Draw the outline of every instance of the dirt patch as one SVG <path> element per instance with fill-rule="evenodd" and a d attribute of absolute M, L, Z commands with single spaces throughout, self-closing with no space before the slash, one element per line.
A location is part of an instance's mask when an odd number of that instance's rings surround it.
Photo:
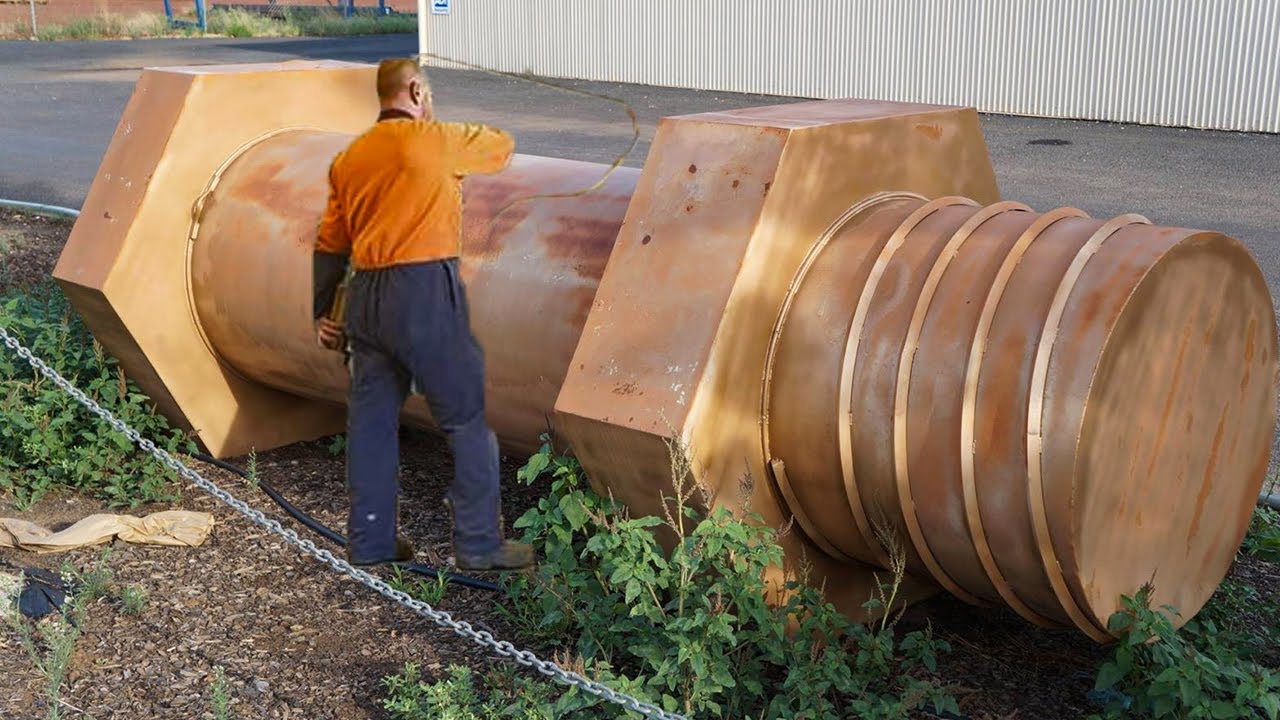
<path fill-rule="evenodd" d="M 0 294 L 12 290 L 26 290 L 49 280 L 72 226 L 71 221 L 0 210 L 0 270 Z"/>
<path fill-rule="evenodd" d="M 150 598 L 141 614 L 127 615 L 111 600 L 98 600 L 88 608 L 88 618 L 73 656 L 65 699 L 94 717 L 192 718 L 211 711 L 214 667 L 224 667 L 237 717 L 286 718 L 383 718 L 381 678 L 410 661 L 420 663 L 429 678 L 452 662 L 486 668 L 498 657 L 430 623 L 304 555 L 191 485 L 180 502 L 139 508 L 136 515 L 174 507 L 213 513 L 216 524 L 210 539 L 200 548 L 184 549 L 113 544 L 108 563 L 118 586 L 135 585 Z M 419 549 L 419 561 L 451 565 L 448 515 L 440 502 L 453 470 L 447 449 L 432 437 L 405 437 L 403 530 Z M 260 475 L 304 510 L 340 532 L 345 528 L 345 493 L 342 461 L 332 458 L 323 444 L 311 443 L 257 456 Z M 0 718 L 42 718 L 42 682 L 11 632 L 0 637 Z M 506 598 L 490 592 L 450 585 L 438 607 L 506 638 L 512 634 L 494 610 Z M 190 460 L 202 474 L 306 537 L 341 554 L 282 513 L 261 493 L 233 474 Z M 57 572 L 64 561 L 81 570 L 95 565 L 102 549 L 86 548 L 49 556 L 0 549 L 0 570 L 37 567 Z M 20 517 L 58 527 L 104 508 L 71 495 L 50 496 Z M 508 487 L 503 503 L 507 519 L 531 501 L 527 488 Z M 508 461 L 504 477 L 513 478 L 515 469 Z M 392 572 L 380 568 L 374 573 L 389 579 Z"/>

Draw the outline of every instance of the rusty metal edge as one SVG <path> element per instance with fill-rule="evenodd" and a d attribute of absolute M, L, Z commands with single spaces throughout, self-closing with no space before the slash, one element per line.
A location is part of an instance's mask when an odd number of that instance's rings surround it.
<path fill-rule="evenodd" d="M 911 213 L 893 233 L 877 258 L 862 290 L 851 325 L 843 358 L 839 388 L 838 417 L 837 421 L 841 468 L 849 505 L 857 527 L 878 563 L 885 567 L 890 565 L 888 556 L 870 524 L 862 503 L 853 466 L 852 445 L 852 384 L 862 332 L 872 298 L 890 261 L 909 233 L 923 220 L 941 208 L 962 205 L 977 207 L 978 203 L 970 199 L 958 196 L 945 196 L 926 203 Z"/>
<path fill-rule="evenodd" d="M 810 249 L 788 287 L 772 331 L 766 353 L 759 424 L 764 452 L 765 467 L 769 469 L 770 480 L 775 484 L 787 507 L 807 537 L 824 551 L 838 559 L 846 561 L 859 561 L 854 551 L 838 548 L 818 530 L 795 495 L 786 474 L 784 461 L 772 455 L 769 428 L 769 412 L 771 401 L 773 372 L 778 348 L 793 301 L 809 272 L 829 243 L 837 234 L 860 216 L 883 204 L 897 200 L 918 200 L 926 203 L 928 199 L 915 193 L 886 191 L 876 193 L 861 200 L 848 209 L 828 227 Z"/>
<path fill-rule="evenodd" d="M 1037 349 L 1029 397 L 1027 432 L 1028 497 L 1038 550 L 1051 586 L 1060 604 L 1077 627 L 1096 641 L 1105 643 L 1112 640 L 1111 635 L 1085 615 L 1068 586 L 1049 533 L 1047 513 L 1044 503 L 1042 418 L 1049 362 L 1065 308 L 1074 287 L 1085 266 L 1107 239 L 1124 227 L 1135 224 L 1151 224 L 1145 217 L 1135 214 L 1124 214 L 1108 220 L 1082 246 L 1060 282 L 1046 318 L 1045 329 Z"/>
<path fill-rule="evenodd" d="M 1123 317 L 1130 304 L 1154 271 L 1168 255 L 1176 252 L 1188 241 L 1208 235 L 1215 235 L 1224 239 L 1253 259 L 1252 267 L 1256 278 L 1265 289 L 1269 286 L 1251 250 L 1236 238 L 1218 231 L 1201 230 L 1191 232 L 1183 238 L 1166 248 L 1151 260 L 1140 277 L 1132 285 L 1116 316 L 1117 320 Z M 1080 424 L 1076 431 L 1076 443 L 1072 461 L 1073 467 L 1078 467 L 1080 460 L 1080 442 L 1090 415 L 1090 403 L 1097 378 L 1096 366 L 1086 390 L 1080 415 Z M 1266 492 L 1266 471 L 1258 480 L 1259 496 L 1253 508 L 1268 506 L 1266 500 L 1280 503 L 1280 494 L 1269 496 Z M 1114 331 L 1109 331 L 1098 351 L 1099 363 L 1105 358 L 1115 336 Z M 1272 349 L 1280 348 L 1280 336 L 1277 331 L 1275 310 L 1273 305 L 1271 329 Z M 1083 593 L 1078 577 L 1065 577 L 1072 593 Z M 1090 604 L 1086 609 L 1095 623 L 1105 626 L 1107 618 L 1098 617 Z M 1071 506 L 1075 505 L 1078 485 L 1073 484 L 1071 491 Z M 1277 365 L 1273 390 L 1280 385 L 1280 365 Z M 1241 528 L 1237 546 L 1248 532 L 1248 522 Z M 1280 398 L 1273 395 L 1271 403 L 1273 410 L 1280 404 Z M 1130 216 L 1141 218 L 1143 222 L 1138 224 L 1152 224 L 1143 216 L 1131 213 Z M 1266 451 L 1268 456 L 1272 451 L 1272 440 Z M 1280 510 L 1280 504 L 1272 504 L 1273 509 Z"/>
<path fill-rule="evenodd" d="M 990 601 L 978 597 L 964 588 L 952 578 L 935 558 L 917 517 L 910 484 L 908 454 L 908 407 L 911 376 L 924 322 L 942 276 L 961 247 L 982 224 L 1008 211 L 1033 212 L 1027 205 L 1014 201 L 1003 201 L 979 209 L 957 229 L 934 262 L 922 288 L 911 318 L 899 363 L 895 389 L 893 439 L 898 498 L 904 520 L 919 555 L 934 578 L 945 588 L 964 601 L 980 606 L 991 606 Z"/>
<path fill-rule="evenodd" d="M 1072 217 L 1089 217 L 1086 213 L 1074 208 L 1058 208 L 1042 215 L 1028 227 L 1007 254 L 987 295 L 974 336 L 966 371 L 961 427 L 961 470 L 966 512 L 968 518 L 970 535 L 984 569 L 1002 599 L 1023 618 L 1041 627 L 1059 627 L 1060 623 L 1055 622 L 1034 611 L 1019 597 L 1000 569 L 991 550 L 981 516 L 976 483 L 975 425 L 978 383 L 993 320 L 1008 283 L 1032 242 L 1059 220 Z"/>

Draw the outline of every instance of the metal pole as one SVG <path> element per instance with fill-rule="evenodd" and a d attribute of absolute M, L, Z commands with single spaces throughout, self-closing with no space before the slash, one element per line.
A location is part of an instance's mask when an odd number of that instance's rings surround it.
<path fill-rule="evenodd" d="M 425 54 L 427 51 L 427 28 L 428 0 L 418 0 L 417 5 L 418 35 L 419 35 L 418 42 L 419 62 L 420 66 L 426 66 L 426 61 Z"/>
<path fill-rule="evenodd" d="M 196 5 L 198 26 L 202 33 L 207 30 L 205 0 L 196 0 Z"/>
<path fill-rule="evenodd" d="M 37 22 L 35 0 L 29 0 L 31 20 L 31 30 L 32 38 L 37 37 Z"/>
<path fill-rule="evenodd" d="M 1264 507 L 1268 507 L 1274 510 L 1280 511 L 1280 492 L 1272 493 L 1269 494 L 1265 492 L 1260 495 L 1258 505 Z"/>

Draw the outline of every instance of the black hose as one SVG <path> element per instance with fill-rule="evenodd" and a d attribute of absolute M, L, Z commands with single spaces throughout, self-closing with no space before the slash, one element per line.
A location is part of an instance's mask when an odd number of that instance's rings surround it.
<path fill-rule="evenodd" d="M 344 536 L 319 522 L 292 504 L 268 483 L 259 478 L 252 478 L 247 471 L 237 466 L 202 453 L 193 454 L 196 459 L 235 474 L 254 483 L 272 500 L 291 516 L 313 531 L 338 545 L 345 547 L 348 543 Z M 502 588 L 496 584 L 483 580 L 436 569 L 430 566 L 418 563 L 391 563 L 395 566 L 409 572 L 434 578 L 469 587 L 501 593 Z"/>

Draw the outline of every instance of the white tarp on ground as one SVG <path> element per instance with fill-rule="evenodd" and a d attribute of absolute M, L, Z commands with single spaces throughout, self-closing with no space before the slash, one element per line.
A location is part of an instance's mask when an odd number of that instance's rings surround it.
<path fill-rule="evenodd" d="M 53 532 L 32 522 L 11 518 L 0 518 L 0 547 L 12 547 L 39 553 L 61 552 L 78 547 L 103 544 L 117 537 L 127 543 L 176 546 L 200 546 L 211 532 L 214 522 L 210 513 L 175 510 L 154 513 L 142 518 L 127 515 L 97 514 L 86 517 L 64 530 Z"/>

